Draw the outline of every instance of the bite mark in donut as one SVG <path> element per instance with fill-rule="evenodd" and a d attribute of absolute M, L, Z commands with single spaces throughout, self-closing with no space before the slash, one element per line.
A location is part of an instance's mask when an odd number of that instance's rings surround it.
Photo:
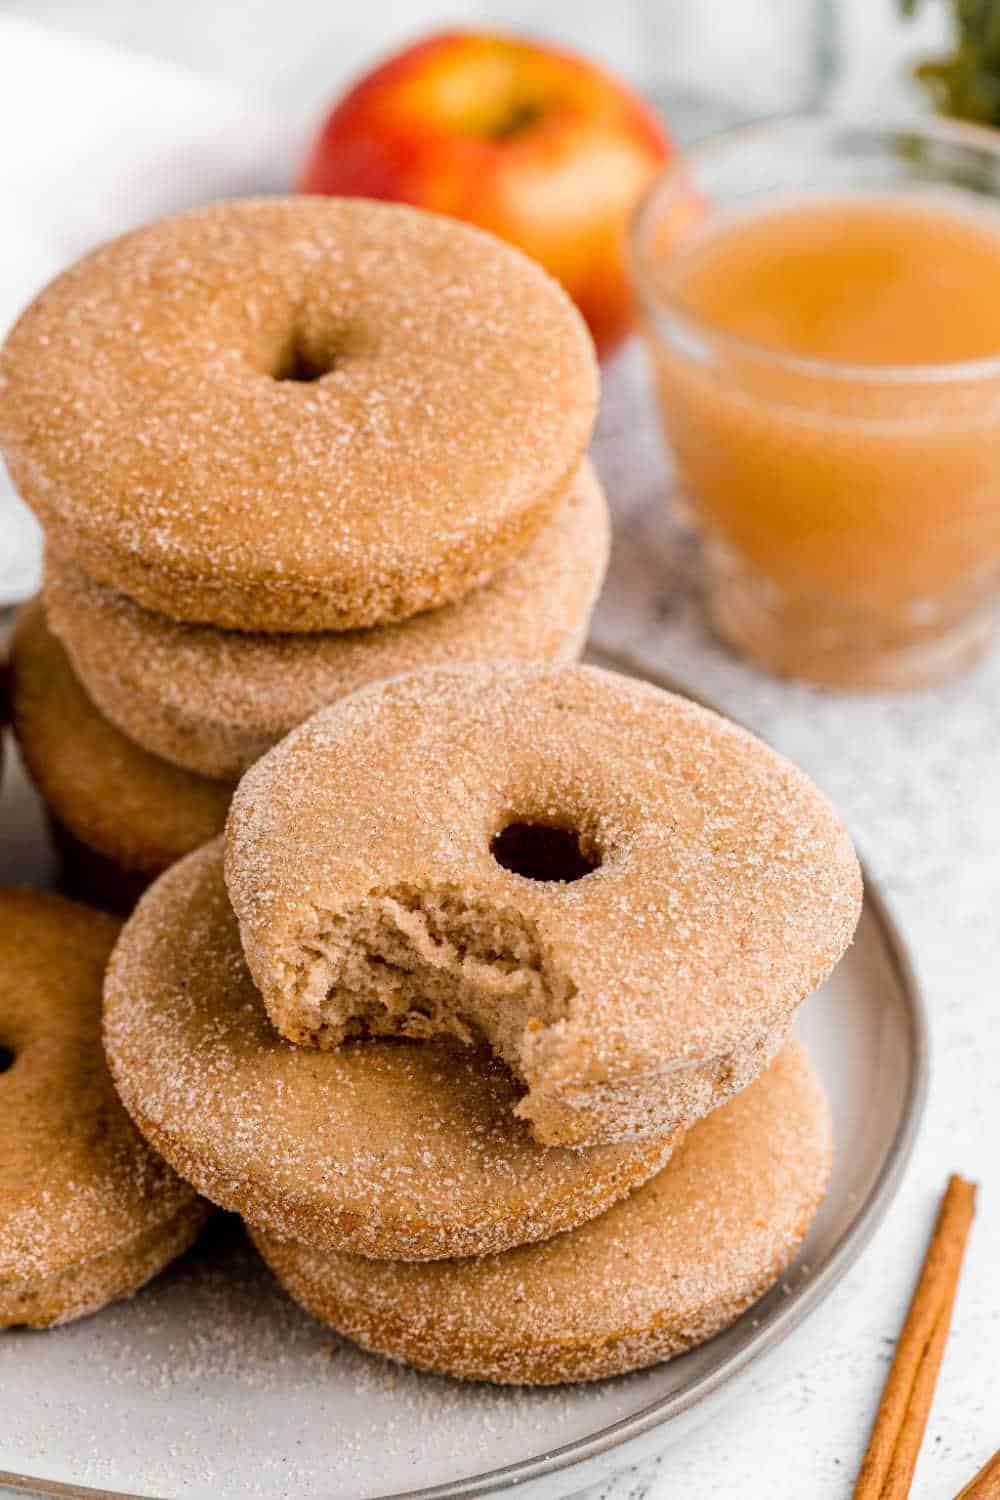
<path fill-rule="evenodd" d="M 571 976 L 553 961 L 533 923 L 513 908 L 497 908 L 466 901 L 457 889 L 394 888 L 378 893 L 347 913 L 317 910 L 314 925 L 300 934 L 298 969 L 291 983 L 295 1013 L 318 1017 L 318 1026 L 304 1030 L 298 1039 L 335 1047 L 348 1038 L 368 1034 L 426 1037 L 446 1031 L 469 1044 L 487 1043 L 530 1084 L 529 1054 L 540 1049 L 542 1035 L 567 1019 L 576 988 Z"/>

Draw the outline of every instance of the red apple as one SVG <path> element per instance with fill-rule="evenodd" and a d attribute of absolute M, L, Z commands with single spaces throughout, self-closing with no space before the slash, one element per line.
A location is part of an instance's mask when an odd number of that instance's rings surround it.
<path fill-rule="evenodd" d="M 656 115 L 630 89 L 593 62 L 548 44 L 491 32 L 450 31 L 427 38 L 390 58 L 355 84 L 330 113 L 314 143 L 297 187 L 304 192 L 394 199 L 470 221 L 515 244 L 540 261 L 565 287 L 585 315 L 600 353 L 607 354 L 628 330 L 632 300 L 625 268 L 624 230 L 633 206 L 671 149 Z"/>

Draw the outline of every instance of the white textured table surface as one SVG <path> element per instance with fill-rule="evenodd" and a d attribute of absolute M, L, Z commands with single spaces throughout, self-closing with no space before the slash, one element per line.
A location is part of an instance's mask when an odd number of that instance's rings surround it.
<path fill-rule="evenodd" d="M 624 1477 L 604 1493 L 615 1500 L 775 1499 L 847 1498 L 941 1187 L 952 1168 L 981 1179 L 983 1192 L 952 1334 L 914 1490 L 917 1500 L 947 1500 L 1000 1442 L 1000 1297 L 995 1270 L 1000 1262 L 1000 854 L 1000 647 L 978 671 L 945 689 L 904 698 L 830 696 L 768 679 L 732 659 L 707 633 L 698 603 L 696 558 L 689 543 L 670 523 L 665 500 L 669 483 L 638 348 L 630 349 L 609 373 L 596 454 L 615 509 L 617 536 L 611 574 L 595 626 L 598 637 L 672 673 L 752 726 L 803 765 L 834 798 L 891 901 L 916 960 L 932 1016 L 933 1080 L 925 1126 L 900 1197 L 860 1265 L 711 1427 L 670 1449 L 660 1464 Z M 139 6 L 131 0 L 8 0 L 5 9 L 139 46 L 253 86 L 277 78 L 277 96 L 308 111 L 341 71 L 399 32 L 428 24 L 434 8 L 419 0 L 358 10 L 313 0 Z M 849 51 L 837 96 L 843 103 L 887 109 L 899 99 L 899 63 L 884 51 L 893 0 L 855 0 L 844 9 Z M 305 84 L 293 65 L 312 17 L 329 44 L 329 85 L 314 47 Z M 584 15 L 607 17 L 608 7 L 568 7 L 575 24 L 561 27 L 585 41 Z M 561 7 L 549 3 L 534 21 L 542 30 Z M 513 4 L 492 6 L 495 15 L 527 11 Z M 465 2 L 448 10 L 463 17 L 474 8 Z"/>

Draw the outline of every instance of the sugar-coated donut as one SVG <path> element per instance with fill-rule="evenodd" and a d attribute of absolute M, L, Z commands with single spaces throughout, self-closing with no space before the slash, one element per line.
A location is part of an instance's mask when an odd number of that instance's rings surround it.
<path fill-rule="evenodd" d="M 319 635 L 244 633 L 172 621 L 93 581 L 69 560 L 49 554 L 44 594 L 50 626 L 62 640 L 76 672 L 94 702 L 117 727 L 153 753 L 203 775 L 236 777 L 293 727 L 321 707 L 370 682 L 426 666 L 467 659 L 574 659 L 580 652 L 607 561 L 610 536 L 607 506 L 594 472 L 586 462 L 565 497 L 526 549 L 489 582 L 451 605 L 390 626 Z"/>
<path fill-rule="evenodd" d="M 424 1036 L 443 1031 L 490 1043 L 528 1088 L 516 1110 L 547 1143 L 580 1144 L 645 1137 L 689 1123 L 748 1083 L 781 1045 L 799 1003 L 827 974 L 851 938 L 860 910 L 861 877 L 850 839 L 825 799 L 801 771 L 743 729 L 653 686 L 590 668 L 499 664 L 413 674 L 358 693 L 306 721 L 251 769 L 237 787 L 227 824 L 227 880 L 249 964 L 274 1024 L 293 1041 L 329 1047 L 362 1033 Z"/>
<path fill-rule="evenodd" d="M 191 1243 L 208 1214 L 207 1206 L 148 1148 L 119 1102 L 102 1053 L 100 1035 L 102 976 L 119 924 L 109 915 L 36 890 L 0 889 L 0 1326 L 47 1326 L 87 1314 L 141 1286 Z"/>
<path fill-rule="evenodd" d="M 540 1147 L 511 1109 L 518 1093 L 509 1073 L 486 1049 L 465 1047 L 450 1038 L 424 1042 L 363 1040 L 328 1053 L 290 1045 L 272 1029 L 242 958 L 238 929 L 225 892 L 221 839 L 173 867 L 146 893 L 124 930 L 109 968 L 105 992 L 105 1046 L 119 1093 L 142 1132 L 201 1193 L 263 1228 L 325 1248 L 407 1260 L 480 1253 L 538 1239 L 592 1217 L 660 1168 L 674 1143 L 671 1139 L 584 1151 Z"/>
<path fill-rule="evenodd" d="M 50 814 L 66 889 L 114 910 L 128 911 L 150 880 L 183 855 L 221 832 L 234 785 L 183 771 L 139 747 L 108 722 L 95 707 L 75 677 L 60 642 L 48 630 L 39 599 L 22 608 L 14 628 L 11 655 L 11 705 L 14 730 L 26 767 Z"/>
<path fill-rule="evenodd" d="M 150 224 L 98 249 L 57 278 L 22 315 L 0 353 L 0 445 L 18 490 L 37 513 L 53 544 L 97 579 L 170 616 L 245 630 L 337 630 L 395 620 L 454 600 L 490 576 L 523 546 L 567 489 L 589 441 L 597 401 L 597 366 L 585 325 L 565 293 L 538 265 L 506 243 L 457 221 L 396 204 L 308 196 L 221 203 Z"/>
<path fill-rule="evenodd" d="M 639 1190 L 582 1227 L 541 1243 L 486 1257 L 412 1265 L 328 1254 L 254 1230 L 252 1237 L 284 1286 L 309 1312 L 365 1347 L 420 1368 L 474 1380 L 537 1384 L 600 1379 L 666 1360 L 720 1332 L 765 1292 L 793 1259 L 824 1193 L 832 1161 L 831 1123 L 822 1087 L 803 1047 L 791 1039 L 765 1072 L 742 1093 L 692 1128 L 663 1170 Z"/>

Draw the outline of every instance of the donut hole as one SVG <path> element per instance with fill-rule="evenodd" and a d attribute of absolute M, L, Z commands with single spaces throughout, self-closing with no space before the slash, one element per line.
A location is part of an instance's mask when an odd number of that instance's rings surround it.
<path fill-rule="evenodd" d="M 336 360 L 332 352 L 327 350 L 320 351 L 306 346 L 304 340 L 294 335 L 282 349 L 271 372 L 274 379 L 281 382 L 310 383 L 317 381 L 333 370 Z"/>
<path fill-rule="evenodd" d="M 508 824 L 493 836 L 489 849 L 496 862 L 511 873 L 539 882 L 571 883 L 597 870 L 601 862 L 599 855 L 590 842 L 576 829 L 555 824 L 518 820 Z"/>
<path fill-rule="evenodd" d="M 12 1049 L 0 1043 L 0 1074 L 2 1074 L 10 1069 L 13 1065 L 16 1059 L 16 1054 Z"/>

